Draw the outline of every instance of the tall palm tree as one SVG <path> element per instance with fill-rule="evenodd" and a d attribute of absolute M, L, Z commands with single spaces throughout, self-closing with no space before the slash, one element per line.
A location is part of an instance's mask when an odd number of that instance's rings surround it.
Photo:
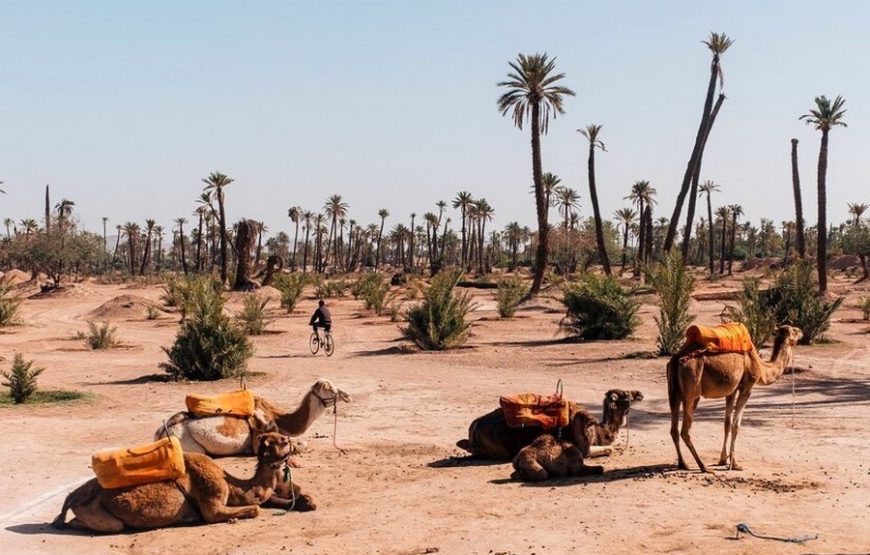
<path fill-rule="evenodd" d="M 113 269 L 116 262 L 119 249 L 120 241 L 122 234 L 123 228 L 120 224 L 116 224 L 116 244 L 113 252 L 112 261 L 112 265 Z"/>
<path fill-rule="evenodd" d="M 186 258 L 184 226 L 187 222 L 186 218 L 181 217 L 174 219 L 177 226 L 178 236 L 183 271 L 187 276 L 188 272 L 188 266 Z"/>
<path fill-rule="evenodd" d="M 802 259 L 806 257 L 805 240 L 805 224 L 803 216 L 802 198 L 798 165 L 798 157 L 797 150 L 799 139 L 791 138 L 791 163 L 794 199 L 795 203 L 795 214 L 796 240 L 799 257 Z"/>
<path fill-rule="evenodd" d="M 846 110 L 842 108 L 845 102 L 841 96 L 837 96 L 833 102 L 824 96 L 815 97 L 816 106 L 807 114 L 802 115 L 799 119 L 806 122 L 822 132 L 818 162 L 817 175 L 818 199 L 817 252 L 818 277 L 820 293 L 827 290 L 827 243 L 826 194 L 826 178 L 828 158 L 828 149 L 829 133 L 832 128 L 838 126 L 847 126 L 843 119 Z"/>
<path fill-rule="evenodd" d="M 146 219 L 146 236 L 143 256 L 139 272 L 139 275 L 144 276 L 145 272 L 150 260 L 151 248 L 151 241 L 154 228 L 156 224 L 155 220 L 151 219 Z"/>
<path fill-rule="evenodd" d="M 711 119 L 717 79 L 721 90 L 723 83 L 723 75 L 720 63 L 720 58 L 734 42 L 723 33 L 711 33 L 709 39 L 703 42 L 712 54 L 710 73 L 703 111 L 692 152 L 686 168 L 665 239 L 664 250 L 668 251 L 672 247 L 684 202 L 690 188 L 691 181 L 704 148 L 705 138 L 708 134 Z"/>
<path fill-rule="evenodd" d="M 556 190 L 554 203 L 563 214 L 563 222 L 566 246 L 565 255 L 565 275 L 568 275 L 571 267 L 571 251 L 569 227 L 572 211 L 580 206 L 579 199 L 579 195 L 574 189 L 567 187 L 560 187 Z"/>
<path fill-rule="evenodd" d="M 714 274 L 714 236 L 715 238 L 713 215 L 711 201 L 711 193 L 720 191 L 720 186 L 712 181 L 707 179 L 699 188 L 699 194 L 702 194 L 706 196 L 707 211 L 707 216 L 709 224 L 709 246 L 708 250 L 709 258 L 709 268 L 711 279 Z"/>
<path fill-rule="evenodd" d="M 63 242 L 63 238 L 65 230 L 65 223 L 71 216 L 75 202 L 64 198 L 54 206 L 58 216 L 58 226 Z"/>
<path fill-rule="evenodd" d="M 476 210 L 478 226 L 478 270 L 480 275 L 484 274 L 486 270 L 485 259 L 486 259 L 484 247 L 485 241 L 485 236 L 486 222 L 492 220 L 494 215 L 494 208 L 483 198 L 474 201 Z M 444 239 L 442 236 L 442 243 Z"/>
<path fill-rule="evenodd" d="M 339 247 L 338 230 L 337 225 L 339 220 L 346 217 L 349 207 L 347 203 L 343 201 L 341 195 L 334 194 L 328 198 L 324 206 L 325 213 L 331 220 L 330 237 L 333 241 L 333 265 L 337 268 L 339 257 L 338 251 Z M 328 255 L 329 244 L 327 244 L 327 259 Z"/>
<path fill-rule="evenodd" d="M 203 228 L 205 223 L 209 221 L 209 217 L 214 215 L 215 211 L 212 202 L 212 195 L 211 191 L 203 191 L 200 195 L 197 200 L 198 205 L 194 212 L 198 219 L 198 225 L 195 267 L 198 272 L 202 272 L 204 268 L 204 259 L 202 251 L 204 236 Z M 206 242 L 206 256 L 208 250 Z"/>
<path fill-rule="evenodd" d="M 377 271 L 380 265 L 381 255 L 381 245 L 385 220 L 390 214 L 387 209 L 383 208 L 378 211 L 378 215 L 381 221 L 379 231 L 377 235 L 377 247 L 375 261 L 375 270 Z"/>
<path fill-rule="evenodd" d="M 647 228 L 651 226 L 651 222 L 646 221 L 647 210 L 645 209 L 656 203 L 654 198 L 657 192 L 648 180 L 638 180 L 632 185 L 630 194 L 623 199 L 629 200 L 637 204 L 639 217 L 638 251 L 635 257 L 635 274 L 636 276 L 645 257 L 644 253 L 647 245 Z"/>
<path fill-rule="evenodd" d="M 545 204 L 549 215 L 549 208 L 555 205 L 555 200 L 556 192 L 559 188 L 561 184 L 561 178 L 557 175 L 550 172 L 545 172 L 542 177 L 542 181 L 544 190 Z M 532 194 L 535 194 L 534 185 L 533 183 L 532 190 Z"/>
<path fill-rule="evenodd" d="M 732 275 L 732 271 L 736 238 L 737 226 L 737 221 L 739 217 L 743 215 L 743 208 L 739 205 L 735 204 L 728 207 L 730 211 L 732 220 L 731 225 L 731 233 L 729 250 L 728 269 L 728 275 Z"/>
<path fill-rule="evenodd" d="M 225 284 L 227 281 L 227 268 L 228 264 L 227 243 L 227 229 L 225 211 L 225 201 L 224 188 L 232 184 L 235 180 L 222 173 L 218 172 L 211 172 L 208 177 L 201 179 L 206 184 L 205 191 L 213 191 L 217 200 L 219 212 L 220 244 L 221 272 L 221 282 Z M 186 264 L 185 262 L 185 273 L 187 273 Z"/>
<path fill-rule="evenodd" d="M 589 148 L 587 165 L 590 194 L 590 199 L 592 204 L 599 260 L 603 267 L 605 274 L 609 276 L 611 275 L 609 260 L 604 239 L 603 225 L 599 208 L 595 178 L 595 149 L 599 148 L 606 153 L 605 145 L 598 137 L 603 125 L 592 124 L 583 129 L 577 130 L 586 137 L 589 143 Z"/>
<path fill-rule="evenodd" d="M 8 217 L 4 219 L 4 224 L 6 228 L 7 239 L 11 239 L 11 228 L 14 223 L 14 219 Z"/>
<path fill-rule="evenodd" d="M 130 276 L 135 276 L 136 272 L 136 254 L 138 250 L 138 241 L 140 230 L 138 224 L 131 222 L 127 222 L 124 226 L 123 230 L 127 237 L 129 253 Z"/>
<path fill-rule="evenodd" d="M 156 253 L 155 260 L 158 271 L 162 267 L 163 253 L 163 246 L 164 228 L 158 225 L 154 227 L 155 241 Z"/>
<path fill-rule="evenodd" d="M 849 214 L 853 216 L 853 225 L 857 225 L 860 223 L 860 219 L 870 206 L 865 203 L 848 203 L 848 208 Z"/>
<path fill-rule="evenodd" d="M 452 202 L 452 206 L 454 209 L 459 208 L 461 212 L 461 267 L 466 269 L 468 249 L 466 229 L 468 208 L 473 200 L 472 194 L 466 191 L 460 191 Z"/>
<path fill-rule="evenodd" d="M 304 242 L 303 257 L 303 275 L 307 272 L 308 261 L 309 245 L 309 238 L 310 234 L 311 222 L 313 217 L 313 213 L 309 211 L 304 211 L 302 216 L 304 223 L 305 238 Z"/>
<path fill-rule="evenodd" d="M 717 218 L 721 223 L 720 250 L 720 262 L 719 273 L 720 275 L 724 274 L 725 268 L 726 236 L 727 232 L 728 222 L 731 216 L 731 212 L 728 206 L 721 206 L 717 208 L 716 213 Z"/>
<path fill-rule="evenodd" d="M 288 209 L 288 216 L 295 225 L 294 243 L 293 250 L 293 257 L 292 266 L 295 271 L 298 263 L 297 256 L 298 238 L 299 226 L 302 214 L 302 208 L 295 206 Z"/>
<path fill-rule="evenodd" d="M 618 221 L 620 226 L 622 226 L 623 236 L 622 259 L 621 263 L 620 276 L 624 273 L 627 262 L 627 252 L 629 235 L 631 228 L 637 217 L 637 213 L 630 207 L 625 207 L 614 212 L 614 218 Z"/>
<path fill-rule="evenodd" d="M 528 296 L 534 296 L 539 292 L 547 265 L 549 249 L 548 234 L 548 208 L 544 192 L 540 136 L 547 133 L 550 115 L 556 118 L 558 114 L 564 114 L 563 97 L 575 95 L 572 89 L 556 84 L 566 76 L 562 73 L 555 73 L 555 58 L 550 60 L 548 54 L 537 54 L 531 55 L 519 54 L 515 62 L 508 63 L 512 70 L 507 76 L 507 80 L 497 83 L 508 90 L 498 99 L 498 108 L 503 116 L 510 112 L 515 126 L 521 130 L 525 121 L 530 120 L 531 134 L 532 168 L 538 226 L 538 249 L 533 282 Z"/>
<path fill-rule="evenodd" d="M 104 266 L 108 261 L 107 238 L 107 229 L 108 217 L 102 217 L 103 231 L 103 244 L 104 250 L 103 254 L 104 262 Z M 105 272 L 105 267 L 104 270 Z"/>
<path fill-rule="evenodd" d="M 414 234 L 415 227 L 415 223 L 416 213 L 411 212 L 411 219 L 409 231 L 409 264 L 411 269 L 415 268 L 415 260 L 414 256 L 415 250 L 415 232 Z"/>

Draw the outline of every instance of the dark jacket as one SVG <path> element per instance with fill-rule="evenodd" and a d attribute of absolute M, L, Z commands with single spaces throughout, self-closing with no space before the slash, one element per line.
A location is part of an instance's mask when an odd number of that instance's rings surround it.
<path fill-rule="evenodd" d="M 331 315 L 329 310 L 325 307 L 320 307 L 315 311 L 310 320 L 309 325 L 313 325 L 317 322 L 324 324 L 331 324 Z"/>

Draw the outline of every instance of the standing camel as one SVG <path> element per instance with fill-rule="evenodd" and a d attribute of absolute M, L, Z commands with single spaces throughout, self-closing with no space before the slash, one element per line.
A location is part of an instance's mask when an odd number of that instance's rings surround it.
<path fill-rule="evenodd" d="M 791 358 L 794 347 L 803 335 L 799 328 L 783 325 L 778 328 L 770 360 L 764 362 L 754 348 L 746 353 L 732 352 L 715 353 L 702 351 L 695 356 L 690 352 L 691 346 L 687 346 L 671 358 L 667 366 L 668 394 L 671 412 L 671 434 L 678 456 L 678 468 L 688 469 L 680 450 L 680 436 L 687 445 L 702 472 L 711 473 L 701 460 L 691 440 L 690 431 L 695 411 L 700 398 L 726 398 L 726 405 L 724 427 L 725 435 L 718 465 L 728 464 L 729 470 L 742 470 L 735 460 L 734 450 L 744 408 L 754 385 L 770 385 L 780 378 Z M 683 411 L 682 430 L 677 433 L 681 404 Z M 730 452 L 725 449 L 731 435 Z"/>

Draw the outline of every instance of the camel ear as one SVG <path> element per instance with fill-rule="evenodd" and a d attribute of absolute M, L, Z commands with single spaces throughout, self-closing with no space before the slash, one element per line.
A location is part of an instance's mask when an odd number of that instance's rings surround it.
<path fill-rule="evenodd" d="M 262 433 L 268 433 L 272 432 L 277 433 L 279 432 L 278 428 L 274 420 L 267 422 L 267 424 L 262 428 Z"/>
<path fill-rule="evenodd" d="M 641 401 L 644 399 L 643 395 L 640 391 L 636 390 L 632 390 L 631 392 L 630 390 L 630 396 L 632 400 Z"/>
<path fill-rule="evenodd" d="M 260 442 L 261 448 L 264 447 L 268 447 L 271 445 L 272 439 L 268 434 L 265 433 L 258 436 L 258 441 Z"/>
<path fill-rule="evenodd" d="M 610 399 L 615 402 L 616 401 L 618 401 L 619 397 L 619 395 L 615 392 L 611 392 L 610 395 Z"/>

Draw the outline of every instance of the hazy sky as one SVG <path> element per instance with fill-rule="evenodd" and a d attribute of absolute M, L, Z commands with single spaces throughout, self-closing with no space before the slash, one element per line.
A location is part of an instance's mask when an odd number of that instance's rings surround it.
<path fill-rule="evenodd" d="M 0 1 L 0 179 L 7 194 L 0 196 L 0 218 L 39 217 L 42 188 L 50 182 L 54 201 L 71 198 L 84 225 L 97 230 L 104 215 L 114 224 L 151 217 L 168 227 L 176 216 L 191 218 L 203 176 L 217 169 L 237 179 L 227 191 L 229 218 L 251 217 L 292 232 L 286 211 L 292 204 L 319 210 L 328 194 L 340 193 L 350 205 L 350 215 L 364 225 L 376 220 L 377 208 L 389 208 L 391 226 L 464 189 L 491 202 L 498 227 L 512 220 L 534 224 L 528 130 L 520 132 L 496 110 L 497 86 L 517 52 L 555 54 L 566 85 L 577 91 L 542 143 L 544 166 L 580 192 L 583 215 L 590 215 L 585 140 L 576 129 L 600 122 L 608 152 L 596 157 L 602 213 L 610 217 L 635 180 L 648 178 L 660 193 L 656 216 L 669 216 L 698 125 L 709 71 L 709 51 L 700 43 L 712 30 L 725 32 L 736 41 L 722 59 L 727 98 L 707 146 L 701 177 L 723 184 L 716 203 L 741 203 L 749 219 L 793 217 L 788 139 L 799 138 L 807 221 L 815 222 L 815 168 L 820 134 L 798 120 L 818 94 L 845 96 L 849 127 L 832 131 L 828 180 L 830 220 L 844 220 L 847 201 L 870 201 L 867 181 L 870 110 L 870 4 L 863 2 L 551 2 L 217 2 L 19 1 Z"/>

